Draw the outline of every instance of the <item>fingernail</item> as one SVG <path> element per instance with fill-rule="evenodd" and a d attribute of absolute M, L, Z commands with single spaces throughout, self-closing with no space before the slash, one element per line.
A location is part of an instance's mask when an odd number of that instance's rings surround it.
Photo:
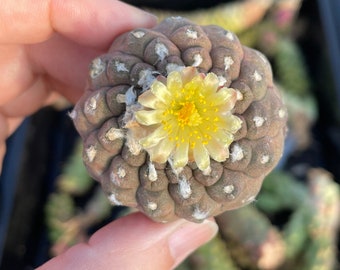
<path fill-rule="evenodd" d="M 139 24 L 148 24 L 152 25 L 157 23 L 158 19 L 157 16 L 156 16 L 153 14 L 143 10 L 135 7 L 133 6 L 129 6 L 135 10 L 133 18 L 134 20 L 138 21 Z"/>
<path fill-rule="evenodd" d="M 144 14 L 147 19 L 148 17 L 148 21 L 152 23 L 157 23 L 158 19 L 159 18 L 155 15 L 151 13 L 145 11 L 141 11 L 141 14 Z"/>
<path fill-rule="evenodd" d="M 202 223 L 198 224 L 190 222 L 187 222 L 180 225 L 176 229 L 169 237 L 169 247 L 171 254 L 174 259 L 176 266 L 186 257 L 192 252 L 199 247 L 213 238 L 216 234 L 218 230 L 217 224 L 213 221 L 209 220 L 206 220 Z"/>

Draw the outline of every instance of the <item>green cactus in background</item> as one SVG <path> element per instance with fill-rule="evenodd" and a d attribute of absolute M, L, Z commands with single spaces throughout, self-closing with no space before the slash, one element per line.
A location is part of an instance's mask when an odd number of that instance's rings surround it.
<path fill-rule="evenodd" d="M 251 205 L 235 211 L 226 212 L 216 218 L 217 223 L 219 226 L 221 235 L 226 241 L 232 255 L 239 265 L 247 269 L 276 269 L 282 264 L 285 258 L 285 244 L 278 230 L 271 223 L 267 217 L 257 210 L 254 206 Z"/>
<path fill-rule="evenodd" d="M 284 226 L 281 232 L 286 245 L 286 256 L 287 260 L 295 260 L 298 255 L 304 248 L 307 242 L 308 237 L 306 230 L 313 214 L 313 210 L 310 206 L 311 200 L 307 189 L 305 185 L 297 181 L 292 175 L 282 171 L 274 171 L 267 176 L 264 182 L 263 189 L 260 194 L 256 206 L 262 211 L 270 216 L 281 211 L 290 211 L 291 213 L 287 222 Z"/>
<path fill-rule="evenodd" d="M 57 180 L 57 186 L 60 191 L 70 194 L 77 195 L 81 195 L 88 191 L 93 185 L 93 183 L 90 178 L 85 168 L 84 164 L 82 160 L 82 145 L 79 139 L 74 148 L 73 152 L 64 166 L 61 174 Z"/>
<path fill-rule="evenodd" d="M 288 209 L 292 210 L 295 209 L 301 205 L 307 204 L 309 200 L 308 197 L 308 192 L 304 184 L 299 182 L 290 174 L 286 172 L 275 170 L 267 176 L 265 180 L 263 185 L 263 189 L 260 193 L 259 198 L 256 203 L 257 207 L 269 215 L 280 211 L 284 209 Z"/>
<path fill-rule="evenodd" d="M 57 180 L 57 190 L 49 196 L 45 209 L 46 215 L 46 222 L 49 238 L 52 244 L 51 253 L 56 256 L 67 248 L 72 245 L 87 238 L 87 229 L 100 222 L 109 216 L 111 209 L 106 197 L 99 186 L 94 187 L 94 181 L 89 177 L 81 159 L 82 151 L 80 140 L 78 140 L 72 154 L 64 166 L 61 174 Z M 93 187 L 95 189 L 91 196 L 87 201 L 85 205 L 81 207 L 76 205 L 76 198 L 88 193 Z"/>
<path fill-rule="evenodd" d="M 66 194 L 58 193 L 54 193 L 48 198 L 48 202 L 45 209 L 46 215 L 46 221 L 48 228 L 48 232 L 49 238 L 52 243 L 57 242 L 64 233 L 65 229 L 62 224 L 71 219 L 75 215 L 76 211 L 74 203 L 71 197 Z"/>
<path fill-rule="evenodd" d="M 308 179 L 309 189 L 311 196 L 311 207 L 314 211 L 307 228 L 307 230 L 310 241 L 304 257 L 304 265 L 300 268 L 303 270 L 320 270 L 339 269 L 339 263 L 336 258 L 337 254 L 337 236 L 339 232 L 340 212 L 340 190 L 339 185 L 335 183 L 330 173 L 322 169 L 314 169 L 309 171 Z"/>
<path fill-rule="evenodd" d="M 201 270 L 211 269 L 218 270 L 226 270 L 224 269 L 233 270 L 237 270 L 239 269 L 235 264 L 232 258 L 228 247 L 225 241 L 219 236 L 217 236 L 205 245 L 200 248 L 184 263 L 190 266 L 190 269 Z M 181 270 L 179 268 L 175 270 Z"/>
<path fill-rule="evenodd" d="M 310 79 L 308 76 L 306 64 L 304 62 L 304 58 L 302 54 L 300 49 L 294 41 L 288 38 L 282 38 L 277 41 L 276 47 L 276 52 L 274 58 L 274 68 L 275 68 L 277 77 L 276 78 L 280 83 L 287 91 L 292 92 L 296 95 L 300 97 L 305 97 L 310 95 Z"/>

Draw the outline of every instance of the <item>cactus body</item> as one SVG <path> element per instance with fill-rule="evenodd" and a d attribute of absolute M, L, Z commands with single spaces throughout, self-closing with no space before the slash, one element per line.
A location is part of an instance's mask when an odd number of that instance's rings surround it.
<path fill-rule="evenodd" d="M 94 59 L 90 67 L 88 89 L 70 114 L 84 142 L 83 160 L 92 177 L 99 181 L 113 205 L 124 205 L 137 208 L 156 221 L 167 222 L 179 218 L 184 218 L 194 222 L 200 222 L 207 218 L 252 202 L 260 189 L 264 176 L 274 168 L 282 154 L 287 114 L 279 92 L 273 83 L 271 68 L 266 58 L 259 52 L 241 45 L 235 34 L 218 26 L 200 26 L 180 17 L 170 17 L 152 29 L 139 29 L 123 34 L 114 41 L 108 53 Z"/>

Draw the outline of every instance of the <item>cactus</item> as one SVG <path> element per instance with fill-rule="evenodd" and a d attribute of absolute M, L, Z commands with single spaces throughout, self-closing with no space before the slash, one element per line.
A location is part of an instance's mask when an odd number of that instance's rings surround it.
<path fill-rule="evenodd" d="M 201 247 L 197 250 L 184 262 L 175 270 L 189 269 L 202 270 L 210 269 L 219 270 L 226 270 L 224 269 L 232 270 L 236 270 L 240 269 L 234 263 L 227 246 L 224 240 L 218 235 L 208 243 Z"/>
<path fill-rule="evenodd" d="M 315 270 L 319 269 L 324 270 L 339 269 L 339 262 L 336 261 L 337 247 L 337 237 L 339 229 L 340 220 L 339 216 L 340 210 L 340 192 L 339 185 L 335 183 L 330 173 L 322 169 L 311 169 L 308 174 L 308 179 L 309 189 L 311 196 L 311 207 L 314 211 L 307 228 L 308 235 L 310 239 L 309 245 L 304 257 L 304 265 L 301 269 Z"/>
<path fill-rule="evenodd" d="M 321 169 L 309 169 L 307 173 L 308 179 L 308 186 L 301 183 L 289 174 L 281 172 L 274 172 L 269 175 L 266 180 L 258 200 L 257 205 L 261 210 L 269 214 L 277 213 L 283 210 L 288 210 L 292 211 L 287 222 L 283 227 L 281 233 L 285 243 L 286 249 L 286 260 L 283 269 L 333 269 L 336 253 L 336 234 L 339 227 L 339 213 L 340 199 L 339 186 L 332 178 L 329 173 Z"/>
<path fill-rule="evenodd" d="M 304 61 L 303 56 L 300 50 L 297 45 L 291 39 L 285 38 L 287 39 L 282 38 L 278 40 L 276 45 L 275 62 L 275 68 L 277 72 L 277 78 L 281 83 L 281 84 L 287 91 L 292 92 L 296 95 L 302 97 L 308 96 L 310 86 L 310 82 Z"/>
<path fill-rule="evenodd" d="M 267 59 L 259 52 L 241 45 L 235 34 L 217 26 L 200 26 L 182 17 L 170 17 L 152 29 L 139 29 L 123 34 L 114 41 L 108 53 L 94 59 L 90 66 L 88 87 L 70 115 L 84 142 L 83 158 L 90 175 L 99 181 L 113 205 L 124 205 L 137 208 L 156 221 L 166 222 L 181 218 L 200 223 L 206 218 L 246 205 L 254 200 L 261 187 L 264 176 L 274 168 L 282 154 L 287 114 L 279 93 L 272 80 L 271 68 Z"/>
<path fill-rule="evenodd" d="M 269 215 L 283 210 L 288 209 L 292 210 L 309 203 L 309 195 L 304 184 L 300 183 L 290 174 L 286 172 L 274 170 L 266 178 L 262 189 L 260 195 L 259 199 L 256 203 L 257 207 Z"/>
<path fill-rule="evenodd" d="M 93 185 L 93 180 L 92 182 L 86 170 L 82 161 L 82 144 L 79 139 L 76 144 L 72 154 L 67 162 L 63 168 L 62 174 L 57 178 L 57 185 L 59 190 L 64 193 L 76 195 L 81 195 L 88 191 Z"/>
<path fill-rule="evenodd" d="M 64 229 L 61 224 L 65 222 L 73 217 L 76 211 L 74 203 L 70 196 L 66 194 L 61 193 L 57 193 L 51 195 L 48 200 L 45 211 L 46 211 L 46 222 L 49 229 L 49 237 L 50 241 L 54 243 L 60 239 L 64 233 Z"/>
<path fill-rule="evenodd" d="M 252 204 L 237 211 L 232 211 L 224 213 L 216 217 L 217 224 L 219 225 L 221 235 L 225 240 L 229 248 L 232 255 L 242 268 L 257 269 L 276 269 L 284 262 L 285 256 L 285 244 L 279 232 L 271 223 L 266 216 L 259 212 Z"/>

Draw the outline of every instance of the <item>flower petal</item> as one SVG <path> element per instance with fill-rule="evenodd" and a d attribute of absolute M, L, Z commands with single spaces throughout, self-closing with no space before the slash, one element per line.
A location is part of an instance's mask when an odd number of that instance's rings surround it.
<path fill-rule="evenodd" d="M 143 148 L 150 148 L 155 146 L 156 145 L 163 139 L 167 136 L 167 132 L 164 130 L 162 126 L 160 126 L 150 134 L 140 140 L 140 144 L 141 144 Z"/>
<path fill-rule="evenodd" d="M 168 159 L 175 147 L 175 143 L 174 141 L 170 141 L 166 138 L 160 142 L 157 146 L 157 147 L 150 148 L 148 152 L 152 161 L 160 163 L 165 163 Z"/>
<path fill-rule="evenodd" d="M 228 115 L 224 115 L 223 118 L 223 123 L 221 123 L 219 124 L 222 130 L 223 128 L 224 130 L 234 134 L 235 133 L 241 128 L 243 121 L 238 117 L 234 115 L 230 114 Z"/>
<path fill-rule="evenodd" d="M 174 155 L 174 167 L 176 168 L 180 168 L 185 166 L 188 162 L 188 158 L 189 144 L 188 142 L 183 142 L 185 143 L 180 143 L 176 148 Z"/>
<path fill-rule="evenodd" d="M 141 111 L 137 111 L 135 114 L 136 119 L 140 124 L 148 126 L 160 123 L 162 120 L 162 111 L 158 110 L 139 110 Z"/>
<path fill-rule="evenodd" d="M 181 71 L 182 79 L 184 85 L 190 81 L 194 76 L 198 74 L 197 69 L 193 67 L 187 67 L 185 68 Z"/>
<path fill-rule="evenodd" d="M 159 99 L 149 90 L 140 95 L 138 98 L 138 102 L 145 107 L 153 109 L 159 109 L 165 106 L 165 104 Z"/>
<path fill-rule="evenodd" d="M 187 92 L 195 92 L 201 89 L 203 82 L 203 78 L 201 74 L 198 74 L 193 78 L 189 82 L 185 84 L 184 88 L 185 88 Z"/>
<path fill-rule="evenodd" d="M 177 91 L 180 91 L 183 87 L 182 80 L 180 72 L 176 71 L 170 73 L 167 79 L 167 86 L 170 92 L 173 93 Z"/>
<path fill-rule="evenodd" d="M 215 93 L 218 88 L 219 85 L 219 81 L 217 76 L 213 73 L 208 73 L 204 79 L 204 88 L 202 90 L 203 93 L 208 93 L 213 92 Z"/>
<path fill-rule="evenodd" d="M 207 150 L 202 144 L 198 144 L 194 146 L 193 153 L 196 164 L 201 171 L 208 169 L 210 165 L 210 158 Z"/>
<path fill-rule="evenodd" d="M 234 139 L 234 135 L 231 133 L 225 130 L 219 129 L 221 130 L 216 131 L 213 135 L 214 138 L 219 142 L 226 147 L 227 147 L 232 143 Z"/>
<path fill-rule="evenodd" d="M 234 106 L 237 99 L 237 94 L 235 90 L 231 88 L 228 88 L 224 87 L 220 89 L 219 89 L 213 97 L 213 104 L 214 106 L 218 106 L 223 105 L 223 107 L 227 107 L 226 110 L 231 110 Z"/>
<path fill-rule="evenodd" d="M 206 146 L 207 149 L 209 153 L 212 158 L 213 159 L 218 162 L 222 162 L 226 160 L 227 157 L 229 157 L 229 151 L 223 143 L 218 141 L 214 138 L 209 141 L 209 142 Z"/>
<path fill-rule="evenodd" d="M 217 106 L 220 113 L 223 114 L 229 113 L 235 106 L 236 100 L 231 99 L 231 100 L 226 101 L 224 104 Z"/>
<path fill-rule="evenodd" d="M 165 85 L 159 81 L 156 80 L 151 86 L 151 87 L 150 91 L 159 99 L 166 104 L 168 103 L 168 102 L 171 98 L 171 94 L 168 90 L 166 86 L 167 85 Z"/>

